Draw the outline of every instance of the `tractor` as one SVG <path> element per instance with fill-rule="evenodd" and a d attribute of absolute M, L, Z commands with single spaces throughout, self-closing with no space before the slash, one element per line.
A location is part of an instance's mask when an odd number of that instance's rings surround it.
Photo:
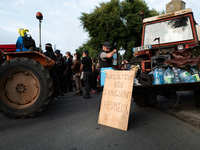
<path fill-rule="evenodd" d="M 191 65 L 192 60 L 196 59 L 200 55 L 199 38 L 198 39 L 199 31 L 199 27 L 195 21 L 193 15 L 192 8 L 181 10 L 148 18 L 143 19 L 143 24 L 142 43 L 140 47 L 133 48 L 134 56 L 135 56 L 132 61 L 131 64 L 140 66 L 141 70 L 141 73 L 138 79 L 141 84 L 134 86 L 133 95 L 134 100 L 137 105 L 153 106 L 156 102 L 158 93 L 169 92 L 183 91 L 185 90 L 194 91 L 196 106 L 200 108 L 200 93 L 199 95 L 200 87 L 200 82 L 190 83 L 165 84 L 159 85 L 152 85 L 153 79 L 149 74 L 151 72 L 156 68 L 161 66 L 162 67 L 167 66 L 165 63 L 170 60 L 176 60 L 172 54 L 172 52 L 176 53 L 180 53 L 185 50 L 190 53 L 191 58 L 188 59 L 188 64 L 183 64 L 185 65 L 180 67 L 183 67 L 187 65 Z"/>
<path fill-rule="evenodd" d="M 52 100 L 53 96 L 54 87 L 53 86 L 53 80 L 50 74 L 51 69 L 55 63 L 55 61 L 49 58 L 41 53 L 36 51 L 18 52 L 11 52 L 16 49 L 14 44 L 12 45 L 0 45 L 1 52 L 0 55 L 1 64 L 0 69 L 0 111 L 5 115 L 14 118 L 18 117 L 23 118 L 29 116 L 33 116 L 42 111 L 47 104 Z M 3 52 L 6 48 L 7 52 Z"/>
<path fill-rule="evenodd" d="M 40 43 L 38 51 L 31 51 L 19 52 L 15 52 L 16 48 L 15 44 L 0 45 L 0 112 L 9 117 L 16 118 L 23 118 L 33 116 L 42 111 L 49 102 L 53 99 L 55 91 L 58 90 L 56 85 L 57 75 L 53 68 L 55 61 L 41 53 L 41 21 L 43 17 L 39 11 L 36 15 L 36 18 L 39 19 L 40 35 Z"/>

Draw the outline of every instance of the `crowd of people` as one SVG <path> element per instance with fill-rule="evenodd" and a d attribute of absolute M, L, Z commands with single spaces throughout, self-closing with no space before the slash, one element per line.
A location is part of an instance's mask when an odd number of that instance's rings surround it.
<path fill-rule="evenodd" d="M 83 94 L 83 98 L 89 99 L 91 93 L 96 93 L 98 89 L 97 88 L 97 81 L 99 74 L 99 67 L 97 61 L 96 63 L 96 58 L 91 58 L 90 59 L 88 50 L 84 50 L 82 60 L 81 59 L 82 55 L 78 52 L 72 55 L 69 51 L 67 53 L 66 51 L 66 56 L 63 56 L 63 55 L 60 50 L 56 49 L 58 50 L 53 51 L 52 46 L 49 42 L 45 46 L 45 50 L 44 55 L 45 55 L 52 59 L 56 62 L 56 64 L 53 68 L 53 69 L 56 73 L 57 74 L 59 79 L 56 84 L 57 84 L 59 88 L 57 92 L 56 96 L 63 95 L 68 92 L 73 92 L 73 88 L 77 89 L 73 96 L 82 96 Z M 84 95 L 83 93 L 83 88 L 84 86 L 85 91 Z M 75 56 L 75 60 L 73 59 Z"/>
<path fill-rule="evenodd" d="M 51 43 L 47 43 L 45 46 L 45 50 L 47 50 L 43 53 L 43 52 L 40 48 L 40 51 L 35 45 L 35 41 L 30 37 L 32 36 L 28 36 L 27 32 L 30 32 L 26 29 L 21 28 L 17 31 L 19 31 L 19 36 L 16 43 L 16 52 L 33 51 L 39 51 L 41 52 L 45 55 L 52 59 L 56 62 L 55 66 L 50 70 L 50 74 L 54 80 L 53 84 L 54 88 L 54 97 L 57 97 L 61 95 L 61 96 L 68 92 L 73 92 L 73 87 L 75 87 L 76 91 L 73 95 L 76 96 L 82 96 L 87 99 L 91 98 L 90 97 L 90 94 L 98 92 L 97 91 L 97 79 L 100 83 L 100 75 L 99 71 L 104 67 L 112 67 L 112 59 L 113 55 L 117 52 L 117 50 L 109 51 L 111 50 L 111 46 L 109 42 L 104 42 L 102 46 L 102 48 L 98 56 L 98 64 L 95 57 L 90 59 L 88 50 L 84 50 L 82 60 L 81 59 L 82 54 L 81 54 L 77 52 L 73 55 L 68 51 L 64 57 L 61 51 L 57 49 L 54 52 Z M 85 94 L 83 96 L 83 87 L 84 87 Z M 75 57 L 75 60 L 73 60 L 73 57 Z"/>

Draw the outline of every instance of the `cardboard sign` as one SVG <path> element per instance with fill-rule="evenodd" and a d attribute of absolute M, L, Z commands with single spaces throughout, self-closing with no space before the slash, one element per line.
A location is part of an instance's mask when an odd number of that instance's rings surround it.
<path fill-rule="evenodd" d="M 100 110 L 98 123 L 104 125 L 123 130 L 127 131 L 130 109 L 132 94 L 134 80 L 135 74 L 134 76 L 135 71 L 117 71 L 109 70 L 106 72 L 106 76 L 105 83 L 102 98 Z"/>

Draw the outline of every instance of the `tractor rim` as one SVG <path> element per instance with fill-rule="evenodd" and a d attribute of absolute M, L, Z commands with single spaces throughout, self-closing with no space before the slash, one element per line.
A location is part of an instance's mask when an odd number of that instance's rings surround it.
<path fill-rule="evenodd" d="M 10 106 L 15 108 L 20 109 L 26 108 L 30 106 L 37 101 L 38 98 L 40 94 L 41 89 L 39 80 L 37 78 L 31 71 L 24 69 L 17 69 L 9 72 L 3 77 L 1 85 L 1 91 L 4 92 L 0 95 L 4 96 L 2 98 L 4 102 Z"/>

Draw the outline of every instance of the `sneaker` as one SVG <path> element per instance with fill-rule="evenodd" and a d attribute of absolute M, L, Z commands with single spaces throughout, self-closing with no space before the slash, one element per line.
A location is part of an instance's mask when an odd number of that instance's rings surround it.
<path fill-rule="evenodd" d="M 96 92 L 98 91 L 94 90 L 90 92 L 91 94 L 98 93 Z"/>
<path fill-rule="evenodd" d="M 74 94 L 72 95 L 74 96 L 80 96 L 80 93 L 76 93 Z"/>

